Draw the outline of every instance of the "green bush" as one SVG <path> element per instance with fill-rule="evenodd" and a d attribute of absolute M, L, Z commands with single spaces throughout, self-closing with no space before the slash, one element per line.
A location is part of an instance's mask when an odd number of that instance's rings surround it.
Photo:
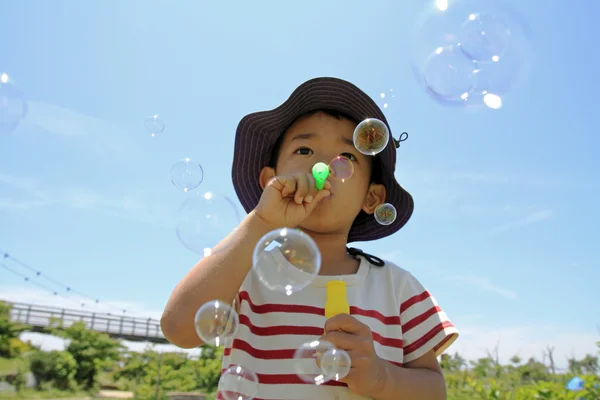
<path fill-rule="evenodd" d="M 30 370 L 36 379 L 39 389 L 45 383 L 49 383 L 58 390 L 73 390 L 77 387 L 75 379 L 75 375 L 77 371 L 77 363 L 74 357 L 68 352 L 57 351 L 45 352 L 39 351 L 30 355 Z"/>

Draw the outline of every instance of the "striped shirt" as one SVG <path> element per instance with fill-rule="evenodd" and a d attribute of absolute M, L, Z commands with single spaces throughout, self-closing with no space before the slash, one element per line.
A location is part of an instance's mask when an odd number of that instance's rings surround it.
<path fill-rule="evenodd" d="M 239 327 L 233 340 L 226 344 L 223 360 L 223 370 L 232 365 L 240 365 L 253 371 L 257 375 L 259 382 L 255 400 L 289 400 L 368 399 L 352 393 L 345 384 L 333 381 L 318 386 L 306 383 L 295 374 L 293 357 L 296 349 L 304 343 L 316 340 L 322 335 L 325 322 L 326 283 L 332 280 L 343 280 L 346 284 L 350 314 L 371 328 L 375 349 L 379 357 L 399 366 L 417 359 L 433 349 L 438 356 L 456 340 L 458 332 L 434 298 L 409 272 L 388 261 L 384 267 L 373 266 L 365 257 L 360 257 L 359 269 L 356 274 L 339 276 L 317 276 L 310 286 L 289 296 L 266 288 L 253 271 L 248 274 L 241 287 L 235 303 L 239 314 Z M 220 391 L 216 399 L 225 399 Z"/>

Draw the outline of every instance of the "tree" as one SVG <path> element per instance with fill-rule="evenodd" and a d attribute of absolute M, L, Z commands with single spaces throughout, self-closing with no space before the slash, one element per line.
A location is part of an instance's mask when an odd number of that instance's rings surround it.
<path fill-rule="evenodd" d="M 25 327 L 11 322 L 10 319 L 10 307 L 5 303 L 0 301 L 0 357 L 9 358 L 13 358 L 18 356 L 23 353 L 28 346 L 18 339 L 20 335 L 25 329 Z"/>
<path fill-rule="evenodd" d="M 35 377 L 37 382 L 38 390 L 44 382 L 52 383 L 54 387 L 60 390 L 72 390 L 75 386 L 75 375 L 77 371 L 77 363 L 74 357 L 69 352 L 58 351 L 54 350 L 49 352 L 37 351 L 32 354 L 29 358 L 30 366 L 30 370 Z"/>
<path fill-rule="evenodd" d="M 75 376 L 76 381 L 86 389 L 91 389 L 96 382 L 97 375 L 104 367 L 111 366 L 115 361 L 119 360 L 121 352 L 124 348 L 119 342 L 110 338 L 107 334 L 94 331 L 88 330 L 83 322 L 77 322 L 66 328 L 56 328 L 52 329 L 53 334 L 68 340 L 68 345 L 65 351 L 72 355 L 77 364 L 77 370 Z"/>

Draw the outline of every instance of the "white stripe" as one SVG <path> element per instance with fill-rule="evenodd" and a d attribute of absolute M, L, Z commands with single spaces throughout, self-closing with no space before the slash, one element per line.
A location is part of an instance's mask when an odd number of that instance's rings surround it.
<path fill-rule="evenodd" d="M 326 399 L 345 400 L 369 400 L 370 398 L 354 394 L 346 387 L 321 386 L 306 384 L 285 384 L 271 385 L 259 384 L 258 389 L 257 398 L 279 400 L 283 399 L 290 400 L 322 400 Z"/>

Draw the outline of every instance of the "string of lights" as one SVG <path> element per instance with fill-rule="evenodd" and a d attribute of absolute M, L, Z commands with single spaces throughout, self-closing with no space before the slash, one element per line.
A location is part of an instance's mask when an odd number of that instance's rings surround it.
<path fill-rule="evenodd" d="M 109 303 L 104 302 L 75 290 L 69 285 L 67 285 L 47 275 L 40 270 L 25 263 L 6 252 L 0 249 L 0 267 L 19 277 L 23 278 L 25 282 L 31 283 L 51 293 L 55 296 L 58 296 L 62 293 L 37 281 L 32 277 L 23 274 L 13 268 L 9 267 L 6 263 L 9 261 L 21 268 L 25 269 L 34 274 L 37 279 L 42 278 L 54 285 L 59 287 L 67 293 L 76 295 L 80 297 L 88 300 L 93 304 L 99 305 L 101 304 L 112 309 L 117 310 L 123 314 L 129 313 L 129 310 L 117 307 Z M 67 296 L 61 295 L 60 297 L 79 304 L 83 307 L 89 306 L 86 301 L 77 301 Z"/>
<path fill-rule="evenodd" d="M 0 267 L 17 276 L 24 279 L 24 281 L 32 284 L 51 293 L 55 296 L 59 296 L 59 294 L 58 292 L 53 289 L 34 280 L 30 279 L 30 277 L 26 275 L 20 273 L 9 267 L 5 263 L 0 262 Z M 61 297 L 66 299 L 71 302 L 78 303 L 71 298 L 64 296 L 60 296 Z M 81 303 L 82 307 L 84 306 L 84 303 Z"/>

